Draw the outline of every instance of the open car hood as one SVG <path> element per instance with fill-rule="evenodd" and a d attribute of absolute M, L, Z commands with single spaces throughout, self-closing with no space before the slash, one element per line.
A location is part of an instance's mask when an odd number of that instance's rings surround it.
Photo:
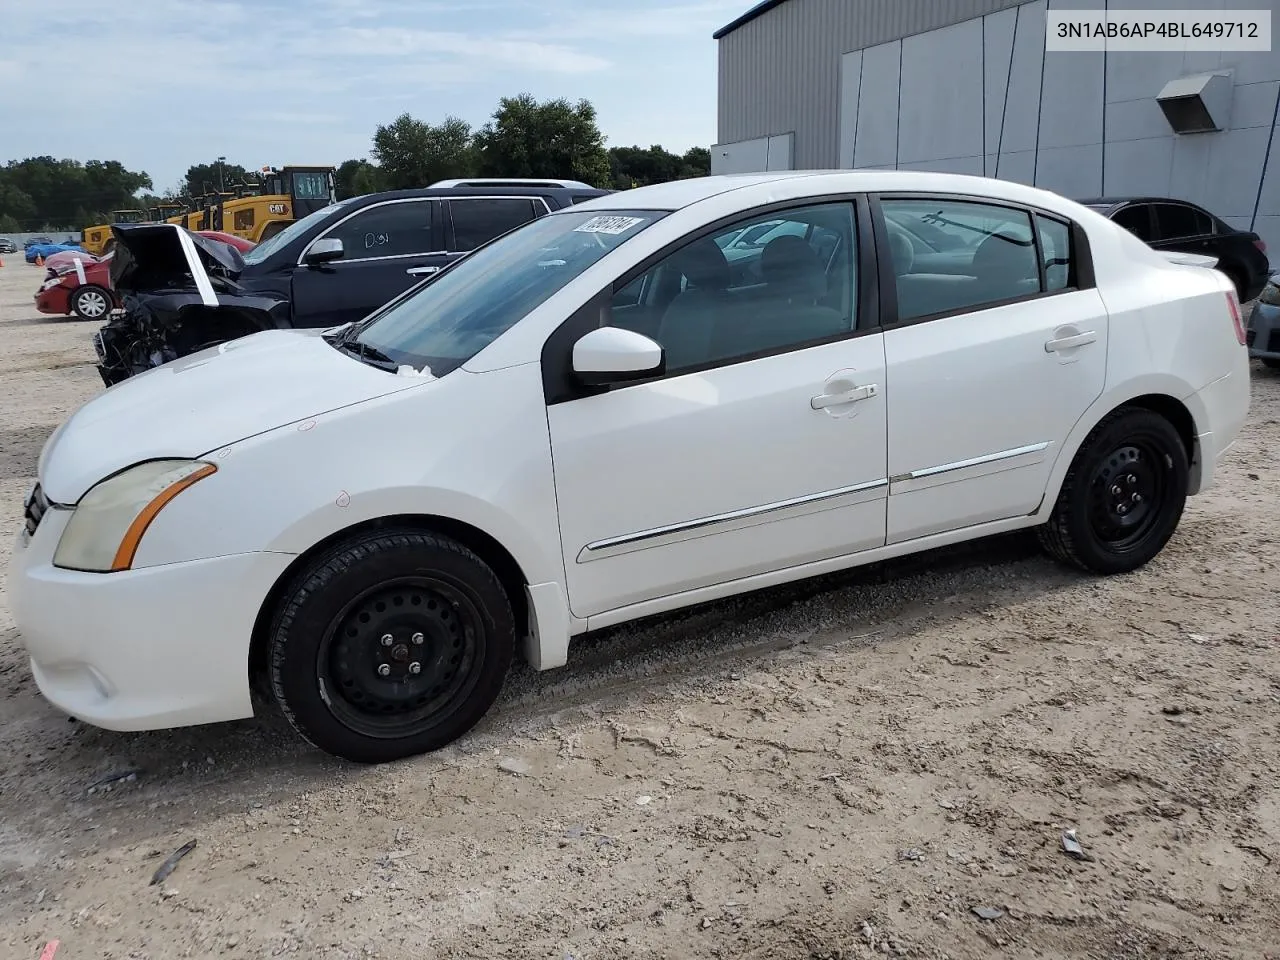
<path fill-rule="evenodd" d="M 117 246 L 109 269 L 113 287 L 122 294 L 182 290 L 196 291 L 205 306 L 218 306 L 217 289 L 227 290 L 244 269 L 244 262 L 238 251 L 229 245 L 194 234 L 175 224 L 142 224 L 111 227 Z"/>

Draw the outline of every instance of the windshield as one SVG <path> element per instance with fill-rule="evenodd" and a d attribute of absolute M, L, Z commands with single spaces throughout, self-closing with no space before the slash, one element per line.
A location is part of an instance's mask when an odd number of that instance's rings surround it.
<path fill-rule="evenodd" d="M 419 291 L 395 303 L 369 321 L 350 342 L 384 355 L 397 365 L 408 365 L 439 377 L 457 368 L 615 248 L 667 214 L 660 211 L 621 211 L 604 214 L 571 209 L 530 221 L 462 258 L 426 282 Z"/>
<path fill-rule="evenodd" d="M 292 173 L 292 188 L 293 196 L 298 199 L 331 199 L 328 174 L 324 172 Z"/>
<path fill-rule="evenodd" d="M 294 222 L 278 233 L 260 243 L 244 255 L 244 263 L 249 264 L 258 264 L 278 250 L 281 249 L 306 232 L 318 222 L 340 210 L 354 198 L 349 198 L 324 207 Z"/>

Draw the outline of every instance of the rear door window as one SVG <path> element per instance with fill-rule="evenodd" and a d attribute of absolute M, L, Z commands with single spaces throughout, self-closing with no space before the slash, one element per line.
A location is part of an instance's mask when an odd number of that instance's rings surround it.
<path fill-rule="evenodd" d="M 449 201 L 453 230 L 453 242 L 450 251 L 463 252 L 472 250 L 516 227 L 535 219 L 536 215 L 535 200 L 528 198 L 468 198 Z"/>
<path fill-rule="evenodd" d="M 1157 229 L 1157 237 L 1162 240 L 1174 240 L 1204 236 L 1213 232 L 1212 222 L 1208 215 L 1191 206 L 1182 204 L 1154 204 Z"/>

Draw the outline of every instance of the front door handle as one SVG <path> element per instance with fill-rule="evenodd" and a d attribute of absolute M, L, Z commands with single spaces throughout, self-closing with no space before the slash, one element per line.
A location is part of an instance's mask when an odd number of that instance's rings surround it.
<path fill-rule="evenodd" d="M 441 268 L 437 266 L 420 266 L 407 269 L 406 273 L 411 276 L 422 276 L 432 274 L 439 271 Z"/>
<path fill-rule="evenodd" d="M 843 392 L 831 394 L 822 394 L 811 398 L 810 402 L 812 409 L 819 410 L 834 406 L 855 402 L 874 397 L 878 394 L 878 386 L 874 384 L 867 384 Z"/>
<path fill-rule="evenodd" d="M 1098 339 L 1095 331 L 1086 331 L 1078 334 L 1050 340 L 1045 343 L 1045 352 L 1052 353 L 1083 346 L 1094 342 Z"/>

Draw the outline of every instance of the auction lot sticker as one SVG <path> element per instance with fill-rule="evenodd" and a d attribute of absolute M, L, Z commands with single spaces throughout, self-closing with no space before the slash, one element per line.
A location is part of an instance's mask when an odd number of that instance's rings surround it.
<path fill-rule="evenodd" d="M 613 215 L 615 216 L 598 216 L 594 217 L 575 228 L 575 232 L 601 233 L 612 235 L 622 234 L 633 227 L 644 222 L 644 218 Z"/>

